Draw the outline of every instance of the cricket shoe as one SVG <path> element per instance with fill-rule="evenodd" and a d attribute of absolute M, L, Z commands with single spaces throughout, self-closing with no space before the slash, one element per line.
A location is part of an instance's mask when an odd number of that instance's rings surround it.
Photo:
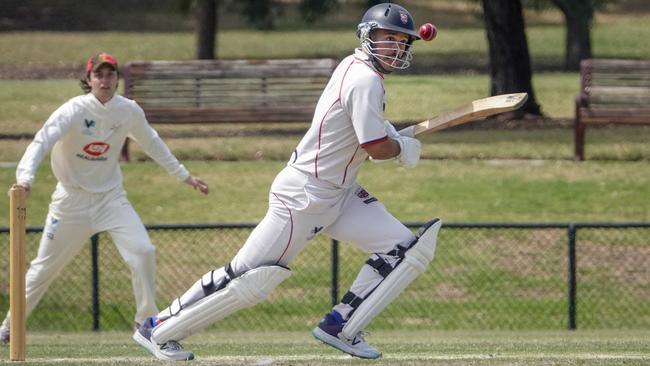
<path fill-rule="evenodd" d="M 173 341 L 168 341 L 161 345 L 159 345 L 151 341 L 151 333 L 157 322 L 156 317 L 151 317 L 146 319 L 140 327 L 133 333 L 133 339 L 157 358 L 163 360 L 182 361 L 186 361 L 194 359 L 193 353 L 189 351 L 185 351 L 179 342 Z"/>
<path fill-rule="evenodd" d="M 341 333 L 345 323 L 338 312 L 334 311 L 325 315 L 325 316 L 318 326 L 313 329 L 312 333 L 315 338 L 343 352 L 359 358 L 374 359 L 381 357 L 381 352 L 368 344 L 363 337 L 363 332 L 359 332 L 353 339 L 346 339 Z"/>

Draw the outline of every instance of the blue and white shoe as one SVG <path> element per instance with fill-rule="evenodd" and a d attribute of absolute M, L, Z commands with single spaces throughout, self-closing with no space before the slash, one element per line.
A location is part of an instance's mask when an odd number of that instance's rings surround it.
<path fill-rule="evenodd" d="M 185 351 L 179 342 L 173 341 L 169 341 L 161 345 L 156 344 L 151 341 L 151 333 L 158 321 L 154 316 L 146 319 L 140 327 L 134 332 L 133 337 L 134 340 L 157 358 L 163 360 L 182 361 L 186 361 L 194 359 L 193 353 L 189 351 Z"/>
<path fill-rule="evenodd" d="M 363 337 L 364 333 L 360 331 L 353 339 L 347 340 L 341 333 L 345 323 L 341 315 L 335 310 L 330 313 L 326 314 L 322 321 L 312 331 L 313 336 L 324 343 L 341 351 L 356 357 L 368 359 L 375 359 L 381 357 L 381 352 L 368 344 Z"/>

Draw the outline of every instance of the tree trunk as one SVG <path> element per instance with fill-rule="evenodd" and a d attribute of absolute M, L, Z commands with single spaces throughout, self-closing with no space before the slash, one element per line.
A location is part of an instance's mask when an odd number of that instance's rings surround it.
<path fill-rule="evenodd" d="M 197 48 L 197 59 L 215 59 L 217 22 L 217 0 L 197 0 L 196 18 Z"/>
<path fill-rule="evenodd" d="M 593 17 L 593 7 L 592 0 L 551 0 L 563 13 L 566 23 L 565 70 L 570 71 L 575 71 L 579 70 L 580 61 L 584 59 L 591 58 L 591 39 L 590 30 Z"/>
<path fill-rule="evenodd" d="M 528 92 L 528 100 L 518 112 L 541 115 L 540 108 L 536 101 L 532 86 L 532 73 L 521 4 L 520 0 L 482 0 L 486 30 L 489 48 L 491 87 L 491 95 L 508 93 L 523 92 Z"/>

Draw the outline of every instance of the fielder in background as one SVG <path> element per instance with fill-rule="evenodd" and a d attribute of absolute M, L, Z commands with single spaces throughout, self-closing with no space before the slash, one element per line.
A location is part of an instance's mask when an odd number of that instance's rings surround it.
<path fill-rule="evenodd" d="M 118 65 L 114 56 L 99 52 L 88 60 L 80 86 L 86 94 L 71 99 L 56 110 L 37 133 L 19 162 L 16 173 L 17 184 L 28 192 L 34 181 L 38 165 L 51 149 L 51 168 L 58 182 L 53 194 L 36 258 L 32 261 L 26 274 L 26 315 L 30 314 L 60 271 L 69 263 L 93 234 L 107 230 L 131 272 L 136 306 L 135 322 L 137 328 L 148 317 L 159 313 L 155 301 L 155 249 L 142 222 L 127 198 L 119 165 L 120 152 L 127 136 L 135 140 L 145 152 L 171 175 L 207 195 L 208 187 L 204 181 L 191 175 L 178 161 L 148 122 L 142 109 L 133 101 L 116 94 L 119 77 Z M 0 328 L 0 337 L 5 344 L 9 341 L 10 317 L 8 313 Z"/>
<path fill-rule="evenodd" d="M 412 58 L 411 49 L 414 41 L 420 39 L 410 12 L 396 4 L 380 4 L 368 9 L 357 28 L 361 46 L 339 63 L 318 102 L 310 128 L 293 153 L 287 165 L 277 176 L 270 189 L 268 212 L 230 263 L 205 274 L 189 289 L 155 317 L 148 319 L 134 335 L 134 339 L 158 358 L 168 360 L 188 360 L 194 357 L 192 353 L 183 349 L 178 342 L 189 335 L 243 308 L 255 305 L 265 299 L 273 289 L 290 276 L 289 264 L 315 236 L 322 233 L 341 241 L 351 243 L 370 255 L 349 290 L 312 332 L 317 339 L 346 353 L 363 358 L 378 358 L 382 354 L 362 338 L 364 327 L 415 278 L 424 271 L 434 256 L 437 234 L 442 222 L 435 218 L 415 234 L 390 214 L 380 202 L 356 182 L 358 172 L 369 155 L 372 161 L 395 160 L 404 167 L 414 168 L 420 159 L 420 142 L 411 136 L 400 135 L 384 117 L 385 90 L 383 84 L 384 77 L 395 70 L 407 68 Z"/>

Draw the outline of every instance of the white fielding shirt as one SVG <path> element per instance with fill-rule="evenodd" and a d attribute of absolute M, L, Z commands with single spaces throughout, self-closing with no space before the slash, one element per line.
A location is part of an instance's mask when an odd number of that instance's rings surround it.
<path fill-rule="evenodd" d="M 311 126 L 293 153 L 288 165 L 337 187 L 346 188 L 354 184 L 361 166 L 368 156 L 363 147 L 388 139 L 384 126 L 384 114 L 385 92 L 383 82 L 383 75 L 373 68 L 366 54 L 358 48 L 355 53 L 342 60 L 333 73 L 317 104 Z"/>
<path fill-rule="evenodd" d="M 120 152 L 127 136 L 136 141 L 142 148 L 144 152 L 160 165 L 171 175 L 182 181 L 189 177 L 189 172 L 175 157 L 147 121 L 143 110 L 135 101 L 117 95 L 103 105 L 91 92 L 71 99 L 56 110 L 37 133 L 25 152 L 17 167 L 16 180 L 18 184 L 26 183 L 32 185 L 38 165 L 51 149 L 51 164 L 54 175 L 63 187 L 83 190 L 92 193 L 102 193 L 122 185 L 122 175 L 119 165 Z"/>

